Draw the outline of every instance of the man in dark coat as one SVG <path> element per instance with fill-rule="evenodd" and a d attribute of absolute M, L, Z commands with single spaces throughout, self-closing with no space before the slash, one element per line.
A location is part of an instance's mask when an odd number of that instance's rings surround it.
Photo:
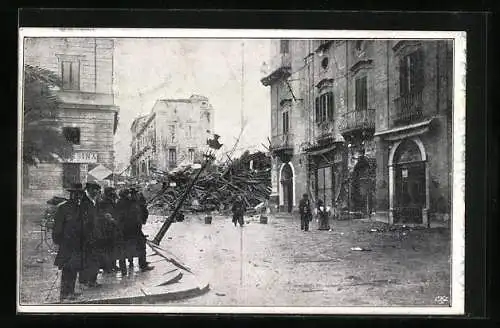
<path fill-rule="evenodd" d="M 74 292 L 77 274 L 82 270 L 81 260 L 82 254 L 81 243 L 81 225 L 79 212 L 80 202 L 83 195 L 82 185 L 78 183 L 72 186 L 68 191 L 70 192 L 70 199 L 59 204 L 55 214 L 54 224 L 54 228 L 52 232 L 52 239 L 59 247 L 54 263 L 62 272 L 61 277 L 60 300 L 63 301 L 70 299 L 75 299 L 77 295 Z"/>
<path fill-rule="evenodd" d="M 309 223 L 312 219 L 312 215 L 311 210 L 310 201 L 307 193 L 304 193 L 302 198 L 299 203 L 299 211 L 301 219 L 301 230 L 308 231 L 309 229 Z"/>
<path fill-rule="evenodd" d="M 120 231 L 119 238 L 117 242 L 117 246 L 119 254 L 119 267 L 123 277 L 127 274 L 126 262 L 126 258 L 130 256 L 128 249 L 128 239 L 130 234 L 130 230 L 129 218 L 130 214 L 129 211 L 131 203 L 130 198 L 130 191 L 127 189 L 122 189 L 119 193 L 119 199 L 116 205 L 115 209 L 115 213 L 119 231 Z"/>
<path fill-rule="evenodd" d="M 246 211 L 246 207 L 244 202 L 241 196 L 237 196 L 236 200 L 233 202 L 232 209 L 233 214 L 233 218 L 232 222 L 236 227 L 238 222 L 239 223 L 241 228 L 243 226 L 244 222 L 244 214 Z"/>
<path fill-rule="evenodd" d="M 319 224 L 318 230 L 329 230 L 330 228 L 328 221 L 328 213 L 327 209 L 324 205 L 323 201 L 319 198 L 318 201 L 317 207 Z"/>
<path fill-rule="evenodd" d="M 136 248 L 140 271 L 148 271 L 153 269 L 154 267 L 149 265 L 149 264 L 146 260 L 146 238 L 142 230 L 142 225 L 146 224 L 149 213 L 147 206 L 146 200 L 142 193 L 138 192 L 135 188 L 131 188 L 132 205 L 135 209 L 134 211 L 138 216 L 138 221 L 139 223 L 136 227 L 135 236 L 136 234 Z"/>
<path fill-rule="evenodd" d="M 115 207 L 116 205 L 116 196 L 115 189 L 111 187 L 106 187 L 104 190 L 103 196 L 99 203 L 99 208 L 100 212 L 99 219 L 103 233 L 103 238 L 102 243 L 103 253 L 101 266 L 106 273 L 117 272 L 116 261 L 118 258 L 117 250 L 119 235 L 119 231 L 116 219 Z"/>
<path fill-rule="evenodd" d="M 99 208 L 98 200 L 101 188 L 99 184 L 92 182 L 87 182 L 85 189 L 85 193 L 81 200 L 80 209 L 80 214 L 82 219 L 83 233 L 82 243 L 83 255 L 82 261 L 84 268 L 80 276 L 79 282 L 88 287 L 101 287 L 97 282 L 97 277 L 99 270 L 99 256 L 101 252 L 101 247 L 100 242 L 103 238 L 103 233 L 100 225 L 98 224 Z"/>

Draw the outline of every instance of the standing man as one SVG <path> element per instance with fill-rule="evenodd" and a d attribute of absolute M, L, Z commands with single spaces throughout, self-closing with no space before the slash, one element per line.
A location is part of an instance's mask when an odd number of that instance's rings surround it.
<path fill-rule="evenodd" d="M 137 210 L 135 211 L 139 217 L 138 218 L 138 222 L 136 234 L 136 248 L 138 257 L 139 267 L 141 271 L 149 271 L 155 268 L 149 264 L 146 260 L 146 237 L 142 231 L 142 225 L 146 224 L 149 213 L 147 207 L 146 200 L 142 193 L 138 192 L 135 188 L 131 188 L 131 193 L 133 205 Z"/>
<path fill-rule="evenodd" d="M 99 242 L 102 238 L 103 233 L 101 227 L 98 223 L 99 207 L 98 200 L 101 189 L 100 185 L 94 182 L 88 182 L 86 185 L 84 195 L 81 201 L 80 207 L 83 227 L 82 232 L 82 242 L 83 256 L 82 261 L 84 268 L 80 277 L 80 283 L 88 287 L 101 287 L 97 282 L 97 277 L 99 270 L 99 255 L 101 252 Z"/>
<path fill-rule="evenodd" d="M 101 266 L 106 273 L 117 272 L 116 261 L 118 258 L 117 250 L 118 234 L 119 232 L 116 220 L 115 208 L 116 202 L 116 196 L 115 189 L 111 187 L 106 187 L 104 190 L 103 197 L 99 203 L 100 214 L 99 218 L 102 225 L 102 229 L 104 233 L 102 244 L 104 253 L 102 258 L 103 262 Z"/>
<path fill-rule="evenodd" d="M 239 223 L 241 228 L 243 226 L 244 222 L 244 214 L 246 211 L 246 207 L 241 196 L 239 195 L 238 195 L 232 206 L 233 218 L 232 222 L 233 222 L 236 228 L 237 223 Z"/>
<path fill-rule="evenodd" d="M 52 234 L 52 239 L 59 247 L 54 263 L 62 272 L 61 276 L 60 299 L 61 303 L 67 300 L 74 300 L 77 296 L 74 291 L 78 272 L 83 270 L 81 258 L 82 254 L 81 243 L 81 239 L 82 233 L 81 228 L 80 203 L 83 196 L 82 184 L 76 183 L 68 190 L 70 194 L 70 199 L 64 202 L 59 204 L 55 214 L 54 227 Z"/>
<path fill-rule="evenodd" d="M 312 219 L 312 215 L 311 210 L 310 201 L 308 198 L 308 194 L 304 193 L 302 198 L 299 203 L 299 210 L 301 218 L 301 230 L 308 231 L 309 231 L 309 223 Z"/>

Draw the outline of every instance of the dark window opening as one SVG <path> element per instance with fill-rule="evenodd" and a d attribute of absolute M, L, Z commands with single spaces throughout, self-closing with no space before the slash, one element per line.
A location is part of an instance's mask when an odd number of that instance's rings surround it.
<path fill-rule="evenodd" d="M 356 111 L 362 111 L 367 110 L 367 78 L 365 75 L 364 77 L 358 78 L 356 79 L 355 84 L 355 107 Z"/>
<path fill-rule="evenodd" d="M 283 117 L 283 134 L 287 134 L 289 131 L 289 112 L 287 111 L 282 113 Z"/>
<path fill-rule="evenodd" d="M 176 155 L 176 149 L 174 148 L 170 148 L 168 152 L 169 165 L 171 166 L 176 164 L 177 160 Z"/>
<path fill-rule="evenodd" d="M 63 130 L 63 134 L 66 140 L 73 144 L 78 145 L 80 144 L 80 128 L 74 127 L 64 127 Z"/>
<path fill-rule="evenodd" d="M 322 58 L 321 65 L 321 66 L 323 69 L 327 69 L 328 68 L 329 60 L 326 56 L 323 60 Z"/>
<path fill-rule="evenodd" d="M 80 67 L 79 62 L 64 61 L 62 64 L 62 80 L 63 84 L 62 86 L 64 90 L 80 90 L 80 79 L 79 81 L 80 73 Z"/>
<path fill-rule="evenodd" d="M 400 94 L 404 95 L 418 91 L 423 87 L 424 76 L 423 71 L 423 56 L 421 50 L 418 50 L 400 59 Z"/>
<path fill-rule="evenodd" d="M 188 149 L 188 157 L 190 162 L 193 162 L 194 160 L 194 149 Z"/>
<path fill-rule="evenodd" d="M 334 115 L 334 99 L 333 92 L 327 92 L 316 98 L 315 102 L 315 106 L 316 122 L 321 123 L 327 121 L 333 121 Z"/>

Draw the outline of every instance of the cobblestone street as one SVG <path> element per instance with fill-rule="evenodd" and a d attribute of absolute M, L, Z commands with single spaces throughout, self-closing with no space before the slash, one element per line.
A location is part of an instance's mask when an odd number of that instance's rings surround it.
<path fill-rule="evenodd" d="M 230 218 L 215 216 L 211 225 L 204 224 L 203 218 L 190 216 L 185 222 L 173 224 L 161 245 L 170 250 L 210 283 L 211 292 L 196 298 L 176 302 L 176 305 L 238 306 L 395 306 L 447 304 L 449 299 L 449 253 L 449 230 L 440 228 L 384 231 L 388 226 L 375 222 L 349 221 L 332 221 L 332 231 L 318 231 L 316 222 L 312 222 L 311 231 L 302 232 L 297 218 L 271 218 L 267 225 L 248 218 L 248 224 L 241 229 L 232 225 Z M 161 223 L 153 217 L 146 230 L 152 235 L 158 230 Z M 351 247 L 359 247 L 370 251 L 354 251 Z"/>

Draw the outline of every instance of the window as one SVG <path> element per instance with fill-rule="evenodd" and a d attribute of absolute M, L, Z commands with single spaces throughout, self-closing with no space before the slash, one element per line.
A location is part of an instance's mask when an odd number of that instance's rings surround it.
<path fill-rule="evenodd" d="M 66 140 L 75 145 L 79 145 L 80 143 L 80 128 L 76 127 L 64 127 L 63 130 L 63 134 L 66 139 Z"/>
<path fill-rule="evenodd" d="M 326 70 L 327 69 L 329 64 L 329 60 L 328 57 L 324 57 L 326 58 L 322 59 L 321 63 L 321 67 Z"/>
<path fill-rule="evenodd" d="M 80 90 L 80 79 L 79 81 L 80 73 L 80 67 L 79 62 L 67 61 L 62 61 L 62 80 L 63 84 L 62 86 L 64 90 Z"/>
<path fill-rule="evenodd" d="M 334 101 L 333 92 L 327 92 L 316 98 L 315 103 L 315 115 L 317 123 L 321 123 L 327 121 L 333 121 L 334 111 Z"/>
<path fill-rule="evenodd" d="M 355 81 L 355 107 L 356 111 L 362 111 L 367 110 L 367 77 L 365 76 L 363 77 L 357 78 Z"/>
<path fill-rule="evenodd" d="M 210 123 L 210 114 L 208 111 L 206 114 L 207 122 Z"/>
<path fill-rule="evenodd" d="M 80 177 L 80 164 L 76 163 L 63 163 L 63 188 L 69 188 L 75 183 L 79 183 L 81 182 Z"/>
<path fill-rule="evenodd" d="M 168 152 L 168 159 L 169 163 L 171 166 L 176 164 L 177 160 L 176 155 L 176 149 L 174 148 L 170 148 Z"/>
<path fill-rule="evenodd" d="M 188 159 L 190 162 L 194 162 L 194 149 L 190 148 L 189 150 L 188 148 Z"/>
<path fill-rule="evenodd" d="M 289 130 L 289 113 L 290 112 L 286 111 L 282 113 L 282 117 L 283 121 L 282 123 L 283 129 L 283 134 L 288 134 Z"/>
<path fill-rule="evenodd" d="M 407 94 L 412 93 L 419 90 L 423 87 L 424 78 L 423 71 L 423 56 L 421 50 L 418 50 L 400 59 L 400 94 L 403 95 Z"/>
<path fill-rule="evenodd" d="M 280 40 L 280 54 L 288 54 L 289 52 L 289 40 Z"/>

